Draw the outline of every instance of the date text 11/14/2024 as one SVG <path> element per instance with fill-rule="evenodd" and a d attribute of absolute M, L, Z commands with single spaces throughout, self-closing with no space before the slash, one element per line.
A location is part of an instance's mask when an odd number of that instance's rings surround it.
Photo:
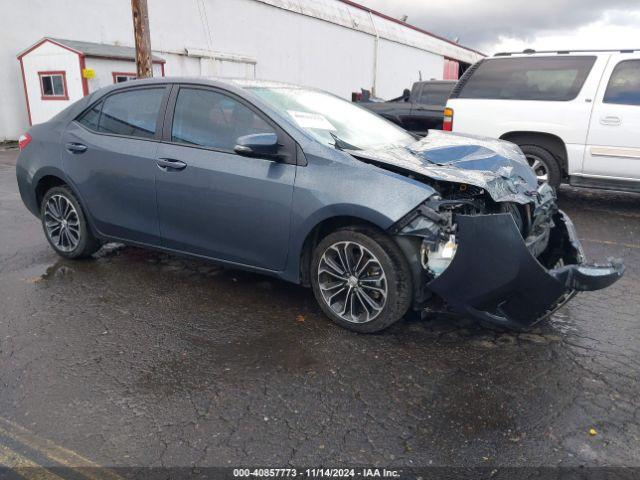
<path fill-rule="evenodd" d="M 287 478 L 303 477 L 306 478 L 354 478 L 358 477 L 363 478 L 398 478 L 400 474 L 399 470 L 394 470 L 382 468 L 310 468 L 303 469 L 285 468 L 257 468 L 253 469 L 247 468 L 233 469 L 233 476 L 239 478 Z"/>

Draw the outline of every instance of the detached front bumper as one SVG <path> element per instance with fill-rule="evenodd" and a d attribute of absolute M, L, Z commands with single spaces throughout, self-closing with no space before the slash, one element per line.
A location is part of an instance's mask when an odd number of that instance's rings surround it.
<path fill-rule="evenodd" d="M 510 214 L 474 215 L 457 215 L 457 251 L 451 263 L 443 273 L 428 284 L 428 288 L 444 299 L 453 311 L 472 316 L 486 322 L 511 328 L 527 327 L 547 317 L 579 291 L 589 291 L 602 289 L 614 283 L 623 275 L 624 267 L 621 261 L 612 261 L 604 265 L 584 264 L 584 254 L 572 223 L 564 213 L 560 211 L 554 215 L 554 224 L 547 249 L 541 256 L 549 264 L 564 266 L 547 270 L 529 251 Z"/>

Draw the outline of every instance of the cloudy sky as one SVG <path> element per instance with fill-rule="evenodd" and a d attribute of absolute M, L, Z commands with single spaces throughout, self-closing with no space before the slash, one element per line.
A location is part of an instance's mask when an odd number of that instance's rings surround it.
<path fill-rule="evenodd" d="M 360 0 L 359 3 L 397 18 L 408 15 L 408 22 L 437 34 L 453 39 L 458 38 L 461 44 L 478 49 L 487 54 L 492 54 L 501 51 L 519 51 L 525 48 L 544 49 L 569 49 L 640 48 L 640 0 L 439 0 Z"/>

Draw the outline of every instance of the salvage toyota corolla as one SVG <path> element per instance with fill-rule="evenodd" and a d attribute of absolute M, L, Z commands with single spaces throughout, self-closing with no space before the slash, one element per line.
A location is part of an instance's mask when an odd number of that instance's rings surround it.
<path fill-rule="evenodd" d="M 281 84 L 162 78 L 129 82 L 94 92 L 21 137 L 17 176 L 22 199 L 31 212 L 40 217 L 46 238 L 57 253 L 66 258 L 89 257 L 107 240 L 156 248 L 218 261 L 310 286 L 325 314 L 338 324 L 360 332 L 376 332 L 396 322 L 411 309 L 421 312 L 433 302 L 460 314 L 505 327 L 524 328 L 542 320 L 579 291 L 598 290 L 614 283 L 624 272 L 620 261 L 588 265 L 570 219 L 557 208 L 552 187 L 540 185 L 519 149 L 510 143 L 432 131 L 420 142 L 406 131 L 359 107 L 322 91 Z"/>

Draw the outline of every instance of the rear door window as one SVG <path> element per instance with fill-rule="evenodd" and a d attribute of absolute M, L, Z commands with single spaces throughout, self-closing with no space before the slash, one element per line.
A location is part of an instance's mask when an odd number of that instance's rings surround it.
<path fill-rule="evenodd" d="M 267 133 L 276 133 L 274 129 L 260 116 L 241 102 L 227 95 L 211 90 L 181 87 L 175 105 L 171 136 L 173 142 L 202 146 L 216 149 L 232 151 L 236 145 L 238 137 L 252 134 Z"/>
<path fill-rule="evenodd" d="M 633 105 L 640 105 L 640 60 L 626 60 L 619 63 L 612 72 L 603 100 L 603 103 Z"/>
<path fill-rule="evenodd" d="M 494 58 L 483 61 L 463 86 L 458 98 L 522 100 L 557 101 L 568 101 L 576 98 L 588 76 L 595 61 L 596 56 L 555 56 L 551 57 L 524 57 Z"/>
<path fill-rule="evenodd" d="M 143 138 L 153 138 L 156 132 L 158 117 L 165 91 L 164 88 L 139 89 L 129 90 L 113 94 L 95 105 L 85 112 L 78 120 L 82 124 L 88 128 L 97 132 Z"/>

